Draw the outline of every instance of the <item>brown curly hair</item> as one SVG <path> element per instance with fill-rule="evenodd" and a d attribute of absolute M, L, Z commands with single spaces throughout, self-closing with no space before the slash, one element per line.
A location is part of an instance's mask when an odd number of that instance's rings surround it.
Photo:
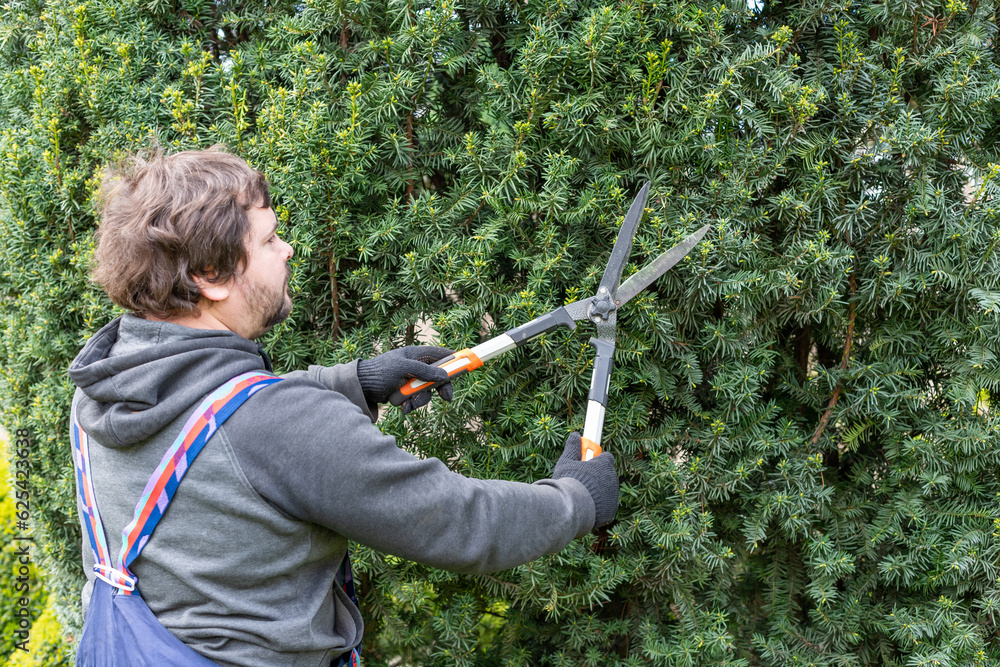
<path fill-rule="evenodd" d="M 92 276 L 114 303 L 143 317 L 147 315 L 162 318 L 190 314 L 198 317 L 200 292 L 191 276 L 202 276 L 213 282 L 225 282 L 245 269 L 248 257 L 246 243 L 251 229 L 247 213 L 252 206 L 268 208 L 272 205 L 265 176 L 218 144 L 207 149 L 166 155 L 157 146 L 144 155 L 131 155 L 106 170 L 96 201 L 100 220 Z"/>

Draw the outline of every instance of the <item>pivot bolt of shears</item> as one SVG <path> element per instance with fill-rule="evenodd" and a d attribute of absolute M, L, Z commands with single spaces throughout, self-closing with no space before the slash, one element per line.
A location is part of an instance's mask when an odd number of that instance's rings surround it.
<path fill-rule="evenodd" d="M 607 320 L 610 312 L 615 309 L 615 305 L 610 296 L 606 287 L 602 287 L 596 297 L 592 301 L 587 315 L 595 322 L 599 322 L 603 320 Z"/>

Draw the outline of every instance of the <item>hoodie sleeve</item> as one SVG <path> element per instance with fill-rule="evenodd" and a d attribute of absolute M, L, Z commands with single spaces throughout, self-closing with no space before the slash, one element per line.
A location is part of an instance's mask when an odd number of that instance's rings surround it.
<path fill-rule="evenodd" d="M 339 393 L 298 377 L 271 386 L 252 398 L 222 428 L 249 482 L 262 497 L 289 516 L 323 525 L 351 539 L 387 553 L 440 568 L 463 573 L 484 573 L 511 568 L 557 550 L 594 527 L 594 503 L 583 484 L 572 478 L 525 483 L 474 479 L 452 472 L 437 458 L 420 459 L 398 448 L 393 437 L 382 434 L 358 404 Z"/>
<path fill-rule="evenodd" d="M 357 373 L 358 359 L 346 364 L 340 364 L 330 367 L 315 365 L 310 365 L 306 371 L 296 371 L 280 376 L 285 379 L 300 379 L 304 378 L 318 382 L 331 390 L 341 393 L 362 410 L 374 425 L 378 416 L 378 407 L 376 403 L 368 401 L 364 395 Z"/>

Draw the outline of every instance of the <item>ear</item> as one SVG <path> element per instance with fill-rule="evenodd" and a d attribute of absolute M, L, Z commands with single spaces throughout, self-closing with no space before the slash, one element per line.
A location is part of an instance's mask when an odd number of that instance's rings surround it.
<path fill-rule="evenodd" d="M 220 282 L 212 282 L 211 279 L 215 277 L 215 272 L 210 272 L 206 274 L 200 275 L 191 274 L 191 278 L 198 288 L 203 298 L 211 302 L 219 302 L 225 300 L 230 294 L 230 281 Z"/>

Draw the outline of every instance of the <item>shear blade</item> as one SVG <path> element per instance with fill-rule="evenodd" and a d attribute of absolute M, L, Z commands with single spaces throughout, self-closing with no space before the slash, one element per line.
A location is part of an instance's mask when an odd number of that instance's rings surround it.
<path fill-rule="evenodd" d="M 695 247 L 710 229 L 710 225 L 705 225 L 669 250 L 665 252 L 630 277 L 618 290 L 615 296 L 616 306 L 619 308 L 675 265 Z"/>
<path fill-rule="evenodd" d="M 607 295 L 613 295 L 618 288 L 623 270 L 631 250 L 636 228 L 641 220 L 651 183 L 647 182 L 640 190 L 634 199 L 619 231 L 617 238 L 600 284 L 600 288 L 606 288 Z"/>

